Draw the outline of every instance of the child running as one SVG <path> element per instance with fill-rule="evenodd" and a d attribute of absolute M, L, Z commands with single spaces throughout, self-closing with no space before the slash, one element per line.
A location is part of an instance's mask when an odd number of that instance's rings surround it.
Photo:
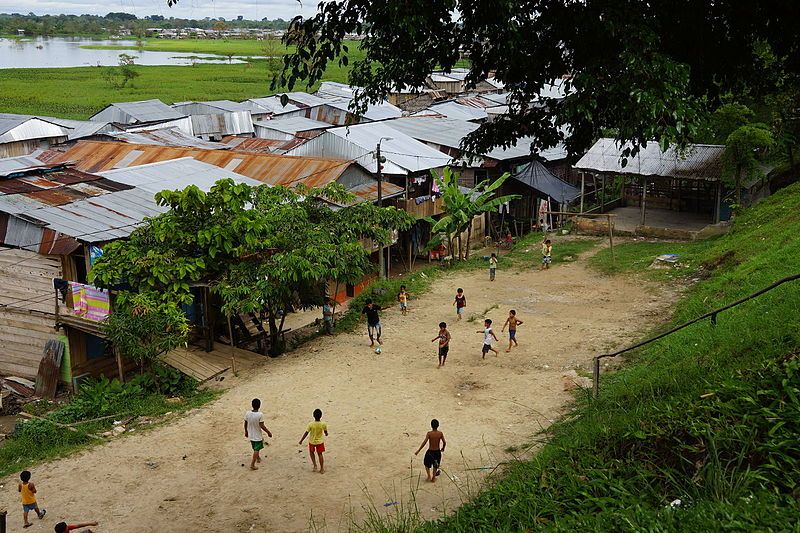
<path fill-rule="evenodd" d="M 246 412 L 244 418 L 244 431 L 245 437 L 249 439 L 253 451 L 250 470 L 258 470 L 256 464 L 261 462 L 260 452 L 264 447 L 264 442 L 262 430 L 271 438 L 272 434 L 268 428 L 263 424 L 263 413 L 259 412 L 261 404 L 260 399 L 256 398 L 251 401 L 252 409 Z"/>
<path fill-rule="evenodd" d="M 489 277 L 490 281 L 494 281 L 496 276 L 496 272 L 498 259 L 497 258 L 496 253 L 492 253 L 489 260 Z"/>
<path fill-rule="evenodd" d="M 438 360 L 439 362 L 438 369 L 445 365 L 446 360 L 449 350 L 449 343 L 451 339 L 450 333 L 447 329 L 447 324 L 444 322 L 440 322 L 439 327 L 440 329 L 438 335 L 430 342 L 434 342 L 438 339 L 439 340 L 438 351 Z"/>
<path fill-rule="evenodd" d="M 462 288 L 458 288 L 453 304 L 456 306 L 457 316 L 458 321 L 462 320 L 462 316 L 465 312 L 465 309 L 467 305 L 466 297 Z"/>
<path fill-rule="evenodd" d="M 506 349 L 506 352 L 510 352 L 512 348 L 512 342 L 514 346 L 518 346 L 516 338 L 516 334 L 517 326 L 524 323 L 516 317 L 516 310 L 510 310 L 509 315 L 501 331 L 505 331 L 506 326 L 509 330 L 509 342 L 508 349 Z"/>
<path fill-rule="evenodd" d="M 399 293 L 397 298 L 399 302 L 401 311 L 404 316 L 407 314 L 409 294 L 406 291 L 405 285 L 401 285 Z"/>
<path fill-rule="evenodd" d="M 324 437 L 328 437 L 327 423 L 321 422 L 322 412 L 320 409 L 315 409 L 313 412 L 314 421 L 308 424 L 307 428 L 299 442 L 300 446 L 308 435 L 309 439 L 309 453 L 312 461 L 314 473 L 319 471 L 320 474 L 324 474 L 324 458 L 323 453 L 325 452 Z M 319 459 L 319 470 L 318 470 L 315 452 Z"/>
<path fill-rule="evenodd" d="M 380 306 L 373 303 L 371 299 L 366 299 L 365 306 L 362 310 L 362 314 L 367 316 L 368 335 L 371 342 L 370 347 L 374 346 L 375 340 L 377 340 L 378 344 L 382 346 L 381 335 L 381 328 L 379 312 L 382 308 Z"/>
<path fill-rule="evenodd" d="M 542 260 L 540 270 L 549 269 L 551 262 L 552 251 L 552 247 L 551 240 L 547 239 L 542 242 Z"/>
<path fill-rule="evenodd" d="M 22 527 L 27 528 L 33 526 L 28 520 L 28 515 L 31 510 L 35 511 L 39 519 L 43 519 L 46 514 L 46 510 L 40 510 L 38 506 L 36 495 L 37 490 L 33 482 L 30 481 L 32 475 L 30 471 L 25 470 L 20 473 L 20 482 L 18 485 L 18 491 L 21 496 L 21 500 L 23 511 L 23 516 L 24 522 Z"/>
<path fill-rule="evenodd" d="M 484 333 L 484 338 L 482 350 L 482 359 L 485 359 L 486 354 L 490 351 L 494 352 L 497 357 L 500 353 L 492 347 L 492 339 L 493 339 L 499 342 L 499 340 L 494 333 L 491 327 L 492 323 L 492 319 L 485 319 L 484 324 L 484 330 L 478 330 L 477 333 Z"/>
<path fill-rule="evenodd" d="M 439 421 L 434 418 L 431 422 L 432 430 L 426 433 L 426 436 L 423 442 L 415 453 L 416 456 L 427 443 L 429 447 L 425 454 L 423 462 L 425 467 L 428 481 L 435 482 L 436 477 L 441 474 L 439 469 L 441 464 L 442 454 L 445 450 L 446 442 L 444 435 L 439 429 Z"/>

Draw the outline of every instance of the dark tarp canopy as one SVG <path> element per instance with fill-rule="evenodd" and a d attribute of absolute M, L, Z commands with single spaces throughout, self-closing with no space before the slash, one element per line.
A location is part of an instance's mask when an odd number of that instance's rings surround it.
<path fill-rule="evenodd" d="M 538 193 L 544 198 L 549 197 L 554 201 L 561 204 L 569 203 L 579 197 L 581 193 L 579 189 L 562 180 L 553 174 L 538 161 L 533 161 L 512 176 L 512 178 L 526 185 Z"/>

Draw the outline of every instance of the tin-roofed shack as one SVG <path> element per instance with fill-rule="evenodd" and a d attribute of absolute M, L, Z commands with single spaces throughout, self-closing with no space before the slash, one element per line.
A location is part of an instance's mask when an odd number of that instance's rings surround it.
<path fill-rule="evenodd" d="M 0 341 L 4 348 L 0 355 L 0 372 L 35 379 L 46 341 L 56 337 L 67 346 L 60 378 L 71 385 L 85 375 L 122 375 L 131 365 L 117 358 L 104 339 L 101 322 L 112 310 L 112 295 L 89 285 L 87 281 L 94 259 L 101 254 L 104 243 L 127 236 L 147 218 L 164 212 L 165 208 L 156 204 L 153 194 L 164 189 L 181 189 L 192 183 L 206 191 L 221 178 L 229 178 L 256 186 L 258 182 L 232 172 L 188 158 L 108 172 L 104 175 L 90 174 L 60 163 L 46 163 L 31 157 L 0 160 L 0 266 L 5 284 L 0 294 Z"/>
<path fill-rule="evenodd" d="M 648 227 L 648 214 L 652 213 L 659 226 L 688 224 L 695 229 L 730 218 L 730 212 L 723 203 L 723 164 L 722 157 L 725 147 L 721 145 L 691 144 L 682 152 L 672 145 L 664 152 L 654 140 L 623 162 L 623 152 L 627 145 L 620 145 L 615 139 L 601 138 L 574 166 L 581 178 L 581 211 L 593 208 L 604 210 L 619 208 L 621 214 L 630 219 L 634 208 L 638 213 L 636 219 L 640 228 Z"/>

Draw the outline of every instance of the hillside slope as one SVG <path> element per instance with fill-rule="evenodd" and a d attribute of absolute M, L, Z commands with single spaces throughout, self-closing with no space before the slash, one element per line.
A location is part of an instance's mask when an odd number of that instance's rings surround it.
<path fill-rule="evenodd" d="M 578 531 L 797 531 L 800 490 L 800 359 L 800 282 L 790 283 L 720 315 L 716 327 L 706 320 L 635 353 L 620 371 L 603 375 L 600 400 L 579 405 L 573 416 L 551 429 L 551 440 L 534 459 L 511 466 L 490 489 L 446 519 L 422 525 L 422 531 Z M 607 250 L 597 255 L 592 262 L 601 271 L 692 283 L 676 306 L 674 323 L 679 323 L 749 294 L 785 276 L 800 273 L 800 183 L 782 191 L 739 216 L 729 235 L 699 243 L 633 243 L 618 247 L 616 264 L 611 266 Z M 680 253 L 682 267 L 669 272 L 647 269 L 655 254 Z"/>

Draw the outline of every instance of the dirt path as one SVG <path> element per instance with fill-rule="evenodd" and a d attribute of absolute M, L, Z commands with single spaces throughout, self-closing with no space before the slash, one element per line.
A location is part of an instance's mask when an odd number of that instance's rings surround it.
<path fill-rule="evenodd" d="M 662 317 L 658 291 L 649 286 L 600 276 L 579 263 L 558 265 L 546 272 L 499 270 L 497 281 L 491 284 L 485 271 L 453 274 L 440 280 L 429 294 L 411 300 L 411 313 L 404 318 L 395 307 L 383 314 L 384 352 L 378 356 L 369 349 L 365 331 L 317 340 L 289 355 L 268 362 L 252 376 L 245 377 L 219 400 L 167 426 L 117 440 L 79 455 L 35 468 L 34 474 L 48 518 L 28 531 L 52 531 L 53 523 L 63 518 L 100 520 L 98 532 L 235 531 L 302 531 L 322 525 L 329 531 L 347 530 L 351 510 L 360 517 L 363 505 L 371 499 L 379 510 L 396 510 L 392 502 L 407 501 L 410 487 L 418 487 L 415 498 L 424 517 L 435 517 L 458 506 L 477 486 L 483 472 L 509 457 L 505 448 L 524 445 L 538 429 L 561 415 L 571 396 L 562 389 L 562 369 L 580 364 L 586 369 L 593 353 L 625 342 Z M 469 306 L 466 316 L 483 317 L 484 309 L 495 322 L 498 335 L 509 308 L 515 308 L 523 323 L 518 332 L 520 347 L 510 354 L 480 358 L 480 320 L 456 322 L 451 300 L 458 286 L 464 287 Z M 250 448 L 242 433 L 242 416 L 253 397 L 261 397 L 267 425 L 276 435 L 258 472 L 244 468 Z M 438 418 L 449 443 L 442 468 L 447 473 L 434 485 L 424 482 L 421 458 L 413 455 L 433 417 Z M 312 474 L 305 447 L 296 445 L 315 407 L 321 407 L 330 430 L 325 475 Z M 0 494 L 0 508 L 7 508 L 12 532 L 22 525 L 14 479 L 5 479 Z M 447 366 L 438 371 L 433 338 L 442 319 L 449 323 L 453 338 Z"/>

